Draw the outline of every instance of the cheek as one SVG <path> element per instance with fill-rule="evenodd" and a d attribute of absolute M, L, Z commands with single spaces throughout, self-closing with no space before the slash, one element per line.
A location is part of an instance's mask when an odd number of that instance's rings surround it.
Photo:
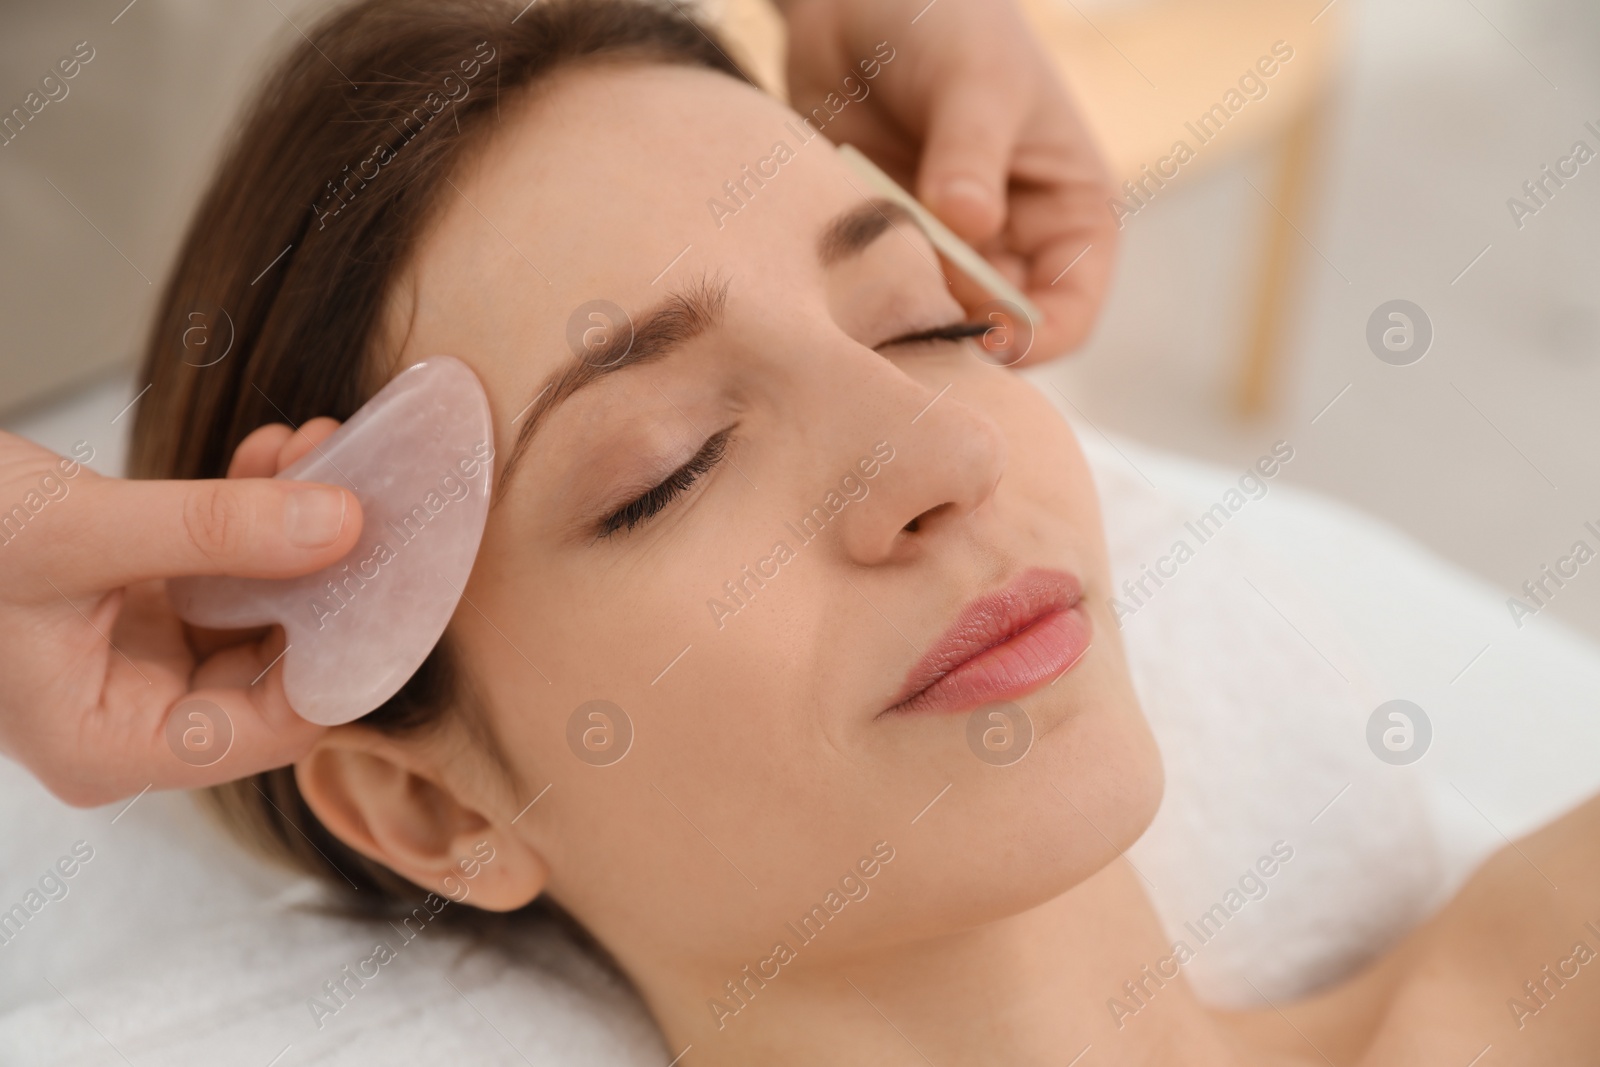
<path fill-rule="evenodd" d="M 998 504 L 1014 527 L 1051 547 L 1068 547 L 1086 571 L 1079 576 L 1087 586 L 1104 587 L 1109 578 L 1109 565 L 1097 487 L 1076 434 L 1048 398 L 1026 380 L 1007 370 L 993 367 L 990 380 L 975 392 L 978 401 L 1003 429 L 1009 446 L 1007 472 L 997 491 Z"/>
<path fill-rule="evenodd" d="M 498 733 L 525 783 L 535 791 L 552 781 L 601 817 L 606 827 L 587 830 L 601 838 L 640 823 L 634 804 L 661 804 L 651 788 L 682 779 L 721 782 L 735 795 L 738 783 L 754 786 L 785 774 L 784 754 L 808 743 L 799 731 L 809 721 L 792 709 L 819 702 L 812 683 L 829 676 L 809 634 L 823 632 L 831 606 L 818 600 L 816 547 L 800 549 L 783 562 L 773 548 L 781 540 L 795 548 L 780 519 L 732 469 L 723 470 L 689 513 L 663 512 L 660 529 L 646 529 L 638 546 L 551 545 L 508 514 L 494 515 L 455 627 L 472 672 L 486 691 Z M 607 702 L 598 719 L 579 711 L 597 700 Z"/>
<path fill-rule="evenodd" d="M 500 629 L 462 618 L 462 640 L 483 678 L 492 721 L 523 783 L 519 806 L 549 786 L 549 794 L 515 827 L 551 864 L 550 894 L 606 943 L 622 951 L 648 939 L 672 938 L 674 952 L 744 952 L 808 906 L 816 878 L 835 876 L 880 830 L 858 805 L 860 772 L 844 774 L 839 756 L 849 743 L 817 711 L 830 706 L 828 659 L 813 638 L 841 608 L 817 595 L 803 557 L 785 565 L 719 633 L 705 608 L 712 576 L 728 581 L 745 561 L 741 539 L 709 545 L 699 530 L 646 555 L 656 569 L 648 582 L 594 565 L 582 590 L 555 576 L 518 575 L 507 566 L 475 601 Z M 629 745 L 612 761 L 604 749 L 625 734 Z M 640 905 L 640 886 L 650 886 L 648 905 Z"/>

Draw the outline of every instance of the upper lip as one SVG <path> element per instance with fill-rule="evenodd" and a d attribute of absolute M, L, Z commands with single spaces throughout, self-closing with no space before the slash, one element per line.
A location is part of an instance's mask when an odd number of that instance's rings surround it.
<path fill-rule="evenodd" d="M 1075 576 L 1059 570 L 1036 568 L 1026 571 L 999 590 L 978 597 L 964 607 L 955 621 L 908 672 L 905 683 L 892 701 L 891 709 L 901 706 L 971 660 L 1015 636 L 1040 619 L 1057 612 L 1071 610 L 1081 598 L 1081 585 Z"/>

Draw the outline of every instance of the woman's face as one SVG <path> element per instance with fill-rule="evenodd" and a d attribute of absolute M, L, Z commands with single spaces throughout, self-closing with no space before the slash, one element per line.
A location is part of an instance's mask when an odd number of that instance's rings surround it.
<path fill-rule="evenodd" d="M 844 954 L 1008 915 L 1066 891 L 1133 841 L 1152 818 L 1161 791 L 1158 758 L 1135 701 L 1109 602 L 1108 569 L 1094 487 L 1071 431 L 1035 388 L 961 340 L 896 340 L 966 321 L 925 236 L 866 195 L 830 146 L 775 100 L 713 72 L 662 66 L 599 66 L 563 73 L 529 98 L 503 101 L 501 132 L 454 180 L 392 309 L 396 367 L 447 352 L 475 368 L 493 404 L 500 494 L 453 631 L 522 787 L 490 820 L 545 860 L 549 891 L 643 980 L 670 960 L 687 1001 L 697 1004 L 784 940 L 802 959 Z M 840 932 L 802 945 L 788 929 L 833 891 Z M 1003 638 L 1019 617 L 1035 628 L 909 701 L 941 669 Z M 588 314 L 594 300 L 627 309 L 633 347 L 595 347 L 630 330 Z M 470 773 L 443 769 L 461 795 L 475 791 Z M 622 709 L 591 719 L 592 700 Z"/>

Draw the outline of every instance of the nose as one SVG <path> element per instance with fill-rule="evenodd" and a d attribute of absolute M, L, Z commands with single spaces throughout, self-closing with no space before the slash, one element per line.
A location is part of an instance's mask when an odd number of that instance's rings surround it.
<path fill-rule="evenodd" d="M 942 391 L 927 387 L 885 362 L 877 373 L 892 375 L 899 380 L 885 383 L 896 395 L 879 400 L 873 421 L 880 449 L 892 450 L 892 457 L 882 463 L 867 498 L 841 516 L 842 549 L 852 561 L 865 565 L 878 565 L 913 558 L 937 540 L 948 537 L 993 497 L 1007 464 L 1007 445 L 999 426 L 985 412 L 959 399 L 954 385 Z"/>

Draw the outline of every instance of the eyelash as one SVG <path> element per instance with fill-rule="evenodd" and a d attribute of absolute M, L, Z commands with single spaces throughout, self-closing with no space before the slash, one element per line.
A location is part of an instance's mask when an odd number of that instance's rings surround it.
<path fill-rule="evenodd" d="M 970 338 L 981 337 L 994 327 L 992 323 L 974 322 L 960 322 L 939 327 L 918 331 L 885 341 L 879 347 L 937 341 L 958 341 Z"/>
<path fill-rule="evenodd" d="M 730 428 L 712 436 L 692 458 L 661 482 L 604 519 L 599 525 L 599 537 L 610 538 L 619 532 L 628 533 L 647 522 L 695 484 L 704 475 L 717 466 L 724 457 L 731 432 Z M 941 341 L 952 342 L 982 336 L 992 327 L 988 323 L 964 322 L 918 331 L 885 341 L 879 347 Z"/>
<path fill-rule="evenodd" d="M 662 482 L 628 503 L 600 522 L 599 537 L 608 538 L 620 531 L 626 533 L 647 522 L 695 484 L 698 479 L 718 465 L 725 455 L 732 428 L 713 435 L 690 460 L 674 471 Z"/>

